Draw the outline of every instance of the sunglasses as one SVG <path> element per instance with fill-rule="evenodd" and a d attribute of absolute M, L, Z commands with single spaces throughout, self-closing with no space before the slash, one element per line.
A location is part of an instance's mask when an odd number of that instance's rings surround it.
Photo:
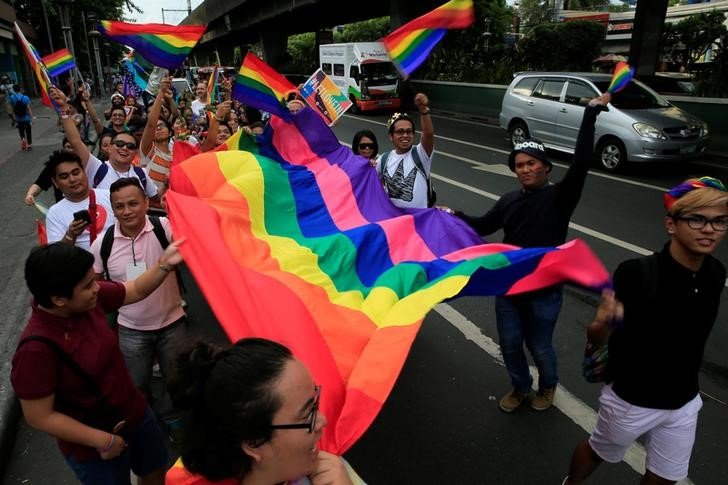
<path fill-rule="evenodd" d="M 126 147 L 127 149 L 132 150 L 136 150 L 137 148 L 137 144 L 132 142 L 125 142 L 120 140 L 116 140 L 111 143 L 118 148 Z"/>
<path fill-rule="evenodd" d="M 305 422 L 292 424 L 271 424 L 270 429 L 306 429 L 310 433 L 314 432 L 319 405 L 319 401 L 321 392 L 321 386 L 316 386 L 311 411 L 307 417 Z"/>
<path fill-rule="evenodd" d="M 373 150 L 374 148 L 374 144 L 372 143 L 361 143 L 358 145 L 359 149 L 369 149 Z"/>
<path fill-rule="evenodd" d="M 395 131 L 394 129 L 394 134 L 401 136 L 404 135 L 412 135 L 414 132 L 414 130 L 410 129 L 396 129 Z"/>

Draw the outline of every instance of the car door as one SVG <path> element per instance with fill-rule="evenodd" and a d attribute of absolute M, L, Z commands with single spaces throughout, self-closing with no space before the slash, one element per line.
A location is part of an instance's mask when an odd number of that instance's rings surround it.
<path fill-rule="evenodd" d="M 556 122 L 557 126 L 555 138 L 557 144 L 573 150 L 575 146 L 585 106 L 589 100 L 599 95 L 594 88 L 582 80 L 572 79 L 568 79 L 563 101 L 559 103 Z"/>
<path fill-rule="evenodd" d="M 555 143 L 557 139 L 556 135 L 557 127 L 557 113 L 560 106 L 561 95 L 566 83 L 565 78 L 558 78 L 544 77 L 538 84 L 526 102 L 526 116 L 529 128 L 531 132 L 531 136 L 539 139 L 545 143 Z"/>

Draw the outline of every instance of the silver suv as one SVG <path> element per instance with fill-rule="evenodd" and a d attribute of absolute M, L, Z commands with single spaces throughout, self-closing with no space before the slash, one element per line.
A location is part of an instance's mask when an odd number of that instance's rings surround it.
<path fill-rule="evenodd" d="M 639 81 L 633 80 L 621 91 L 614 94 L 606 112 L 597 117 L 595 140 L 595 153 L 601 167 L 609 172 L 622 169 L 627 162 L 672 161 L 690 161 L 701 157 L 709 139 L 707 123 L 672 105 L 660 95 Z M 606 91 L 610 83 L 611 75 L 594 73 L 562 73 L 522 72 L 515 75 L 503 98 L 499 124 L 508 131 L 513 145 L 528 137 L 537 138 L 550 148 L 573 153 L 585 105 L 588 100 Z"/>

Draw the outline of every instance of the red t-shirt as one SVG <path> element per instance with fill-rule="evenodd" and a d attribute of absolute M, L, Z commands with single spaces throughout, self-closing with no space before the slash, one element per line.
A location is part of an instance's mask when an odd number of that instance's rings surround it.
<path fill-rule="evenodd" d="M 117 410 L 126 420 L 124 431 L 133 430 L 141 421 L 147 406 L 144 396 L 133 384 L 124 362 L 116 336 L 107 324 L 106 313 L 117 310 L 122 304 L 125 297 L 125 289 L 122 283 L 100 281 L 97 306 L 91 311 L 66 318 L 55 316 L 41 309 L 33 301 L 30 319 L 20 339 L 36 334 L 52 339 L 94 380 L 104 396 L 107 405 Z M 11 382 L 17 396 L 24 400 L 33 400 L 55 395 L 54 410 L 81 421 L 97 407 L 97 398 L 92 389 L 79 378 L 77 374 L 61 361 L 55 352 L 45 342 L 31 341 L 21 346 L 15 353 L 12 361 Z M 99 457 L 95 449 L 58 439 L 58 443 L 63 455 L 71 454 L 80 461 Z"/>

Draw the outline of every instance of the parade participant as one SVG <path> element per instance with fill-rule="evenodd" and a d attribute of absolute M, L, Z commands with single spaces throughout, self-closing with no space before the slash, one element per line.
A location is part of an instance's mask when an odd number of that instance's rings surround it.
<path fill-rule="evenodd" d="M 111 97 L 111 107 L 104 111 L 105 120 L 109 121 L 111 118 L 111 109 L 118 107 L 124 107 L 125 101 L 125 97 L 120 93 L 113 93 Z"/>
<path fill-rule="evenodd" d="M 110 186 L 110 194 L 112 209 L 117 222 L 112 226 L 91 245 L 91 252 L 94 256 L 94 271 L 99 279 L 123 282 L 130 281 L 159 261 L 172 238 L 171 225 L 166 217 L 148 217 L 149 201 L 136 178 L 121 178 Z M 170 273 L 161 285 L 148 298 L 133 304 L 120 307 L 117 320 L 119 345 L 133 382 L 144 393 L 148 400 L 151 396 L 150 384 L 154 359 L 158 360 L 162 374 L 167 381 L 173 373 L 175 356 L 184 342 L 186 334 L 186 323 L 177 275 Z M 173 411 L 162 416 L 169 427 L 175 426 L 179 419 Z"/>
<path fill-rule="evenodd" d="M 183 468 L 175 466 L 167 474 L 166 485 L 201 485 L 213 482 L 221 485 L 258 484 L 312 484 L 347 485 L 362 482 L 343 460 L 329 453 L 319 450 L 317 444 L 327 423 L 326 417 L 318 410 L 323 388 L 316 385 L 306 366 L 292 355 L 289 349 L 273 341 L 256 338 L 246 338 L 224 348 L 198 342 L 192 349 L 180 355 L 177 377 L 170 390 L 176 406 L 187 411 L 183 421 L 184 431 L 180 451 Z"/>
<path fill-rule="evenodd" d="M 185 117 L 180 114 L 174 118 L 173 123 L 173 134 L 172 142 L 177 141 L 185 141 L 197 146 L 198 142 L 197 139 L 191 133 Z"/>
<path fill-rule="evenodd" d="M 394 146 L 394 150 L 385 152 L 377 159 L 376 168 L 390 199 L 395 206 L 403 208 L 425 208 L 431 205 L 428 201 L 431 187 L 430 176 L 432 157 L 434 150 L 434 130 L 430 114 L 429 102 L 426 95 L 419 93 L 414 97 L 414 102 L 419 112 L 422 132 L 419 144 L 414 145 L 415 128 L 414 121 L 405 113 L 393 113 L 388 122 L 388 130 L 390 139 Z"/>
<path fill-rule="evenodd" d="M 573 455 L 566 484 L 578 484 L 591 474 L 603 460 L 614 464 L 621 461 L 627 450 L 638 438 L 645 435 L 646 470 L 641 484 L 670 485 L 688 476 L 689 462 L 694 442 L 698 415 L 702 402 L 699 392 L 699 373 L 707 339 L 715 322 L 726 277 L 726 268 L 713 255 L 728 230 L 728 193 L 722 183 L 712 177 L 688 180 L 668 191 L 664 196 L 665 210 L 664 224 L 669 240 L 658 254 L 620 263 L 614 274 L 614 291 L 605 291 L 595 318 L 589 329 L 589 339 L 595 346 L 608 342 L 606 384 L 602 389 L 596 426 L 589 439 L 579 444 Z"/>
<path fill-rule="evenodd" d="M 55 202 L 60 201 L 63 197 L 62 191 L 56 186 L 53 183 L 54 170 L 45 166 L 34 182 L 27 190 L 24 201 L 27 205 L 32 206 L 36 203 L 35 199 L 40 193 L 53 187 Z M 73 153 L 73 149 L 69 141 L 64 137 L 62 141 L 62 150 Z"/>
<path fill-rule="evenodd" d="M 168 123 L 165 119 L 160 118 L 160 113 L 165 99 L 171 92 L 171 78 L 164 78 L 160 83 L 159 92 L 150 108 L 145 128 L 140 142 L 141 154 L 140 165 L 146 168 L 150 177 L 155 184 L 161 197 L 167 187 L 172 160 L 172 154 L 169 141 L 172 136 L 172 131 Z"/>
<path fill-rule="evenodd" d="M 125 485 L 130 483 L 130 470 L 137 474 L 139 485 L 162 485 L 169 460 L 165 441 L 151 410 L 129 376 L 114 333 L 107 324 L 106 315 L 124 305 L 136 303 L 146 297 L 164 281 L 173 267 L 183 261 L 177 249 L 181 241 L 170 245 L 156 264 L 134 280 L 126 283 L 97 282 L 92 268 L 93 256 L 82 249 L 57 243 L 34 249 L 26 261 L 25 276 L 28 287 L 34 298 L 31 315 L 12 360 L 11 382 L 28 425 L 56 438 L 61 451 L 78 480 L 85 485 Z"/>
<path fill-rule="evenodd" d="M 207 95 L 207 86 L 205 82 L 199 82 L 195 89 L 196 98 L 192 101 L 191 106 L 192 112 L 195 119 L 201 116 L 204 118 L 208 102 Z"/>
<path fill-rule="evenodd" d="M 109 151 L 109 160 L 105 163 L 94 156 L 83 142 L 77 129 L 66 113 L 66 100 L 62 92 L 52 87 L 50 91 L 50 95 L 56 103 L 61 114 L 61 121 L 67 137 L 75 152 L 80 157 L 92 187 L 106 189 L 116 180 L 123 177 L 134 177 L 139 178 L 147 194 L 154 203 L 158 204 L 160 199 L 156 186 L 150 179 L 142 168 L 131 164 L 138 153 L 138 146 L 137 141 L 132 134 L 125 132 L 118 132 L 113 135 Z M 123 109 L 114 108 L 113 116 L 117 116 Z"/>
<path fill-rule="evenodd" d="M 18 130 L 21 141 L 21 150 L 32 150 L 32 129 L 31 125 L 33 120 L 30 98 L 24 94 L 21 86 L 16 83 L 13 87 L 14 93 L 9 96 L 9 101 L 13 109 L 14 117 Z"/>
<path fill-rule="evenodd" d="M 501 229 L 504 233 L 503 243 L 524 247 L 546 247 L 557 246 L 565 242 L 570 218 L 580 198 L 593 153 L 595 124 L 597 115 L 612 98 L 608 93 L 590 101 L 584 112 L 572 163 L 561 182 L 551 184 L 548 177 L 553 166 L 546 156 L 543 144 L 536 140 L 526 140 L 516 145 L 509 156 L 508 165 L 518 178 L 521 188 L 503 195 L 491 210 L 481 217 L 472 217 L 459 212 L 455 213 L 484 237 Z M 525 294 L 496 297 L 496 317 L 500 348 L 514 388 L 499 401 L 500 410 L 513 413 L 530 395 L 532 380 L 523 347 L 525 342 L 539 371 L 538 391 L 531 401 L 531 407 L 541 412 L 552 405 L 558 379 L 556 355 L 551 341 L 562 303 L 562 286 L 557 286 Z"/>
<path fill-rule="evenodd" d="M 368 160 L 376 159 L 378 152 L 378 143 L 376 137 L 372 131 L 364 129 L 366 130 L 361 130 L 355 133 L 352 143 L 352 151 L 356 154 L 364 157 Z"/>
<path fill-rule="evenodd" d="M 48 241 L 53 242 L 59 241 L 69 245 L 75 245 L 85 249 L 89 249 L 91 242 L 108 227 L 114 224 L 115 220 L 111 207 L 108 191 L 91 189 L 82 164 L 76 153 L 58 150 L 53 153 L 46 164 L 46 169 L 53 173 L 53 184 L 63 193 L 64 198 L 49 208 L 46 218 Z"/>
<path fill-rule="evenodd" d="M 232 106 L 232 102 L 228 100 L 222 102 L 217 105 L 215 113 L 211 118 L 206 139 L 200 146 L 200 150 L 203 152 L 212 150 L 222 143 L 223 143 L 230 137 L 232 133 L 229 126 L 225 122 Z"/>
<path fill-rule="evenodd" d="M 16 126 L 13 110 L 13 108 L 9 101 L 9 97 L 13 94 L 13 83 L 7 75 L 2 75 L 0 78 L 0 101 L 3 105 L 5 110 L 11 121 L 11 126 L 14 127 Z"/>

